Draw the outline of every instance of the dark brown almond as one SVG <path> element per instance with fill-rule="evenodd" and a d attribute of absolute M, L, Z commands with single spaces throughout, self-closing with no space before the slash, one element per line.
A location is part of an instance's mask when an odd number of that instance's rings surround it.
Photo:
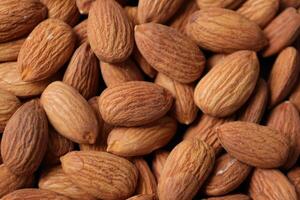
<path fill-rule="evenodd" d="M 249 196 L 241 194 L 235 194 L 231 195 L 228 195 L 220 197 L 213 197 L 205 199 L 206 200 L 251 200 L 251 198 Z M 263 200 L 262 198 L 261 200 Z"/>
<path fill-rule="evenodd" d="M 287 175 L 289 180 L 290 180 L 290 181 L 295 187 L 298 197 L 299 199 L 300 195 L 300 167 L 297 166 L 295 167 L 289 171 Z"/>

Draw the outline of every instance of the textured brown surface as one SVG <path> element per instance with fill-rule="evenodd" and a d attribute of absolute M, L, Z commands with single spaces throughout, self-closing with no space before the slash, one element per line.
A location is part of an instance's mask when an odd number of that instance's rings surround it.
<path fill-rule="evenodd" d="M 295 167 L 289 171 L 287 175 L 289 180 L 290 180 L 290 181 L 295 187 L 298 197 L 300 197 L 299 194 L 300 196 L 300 167 L 296 166 L 298 167 Z"/>
<path fill-rule="evenodd" d="M 140 195 L 136 195 L 127 199 L 128 200 L 154 200 L 154 198 L 155 200 L 154 195 L 144 194 Z"/>
<path fill-rule="evenodd" d="M 137 6 L 126 6 L 124 9 L 130 19 L 134 25 L 135 25 L 139 24 L 138 19 L 138 10 Z"/>
<path fill-rule="evenodd" d="M 250 197 L 242 194 L 235 194 L 233 195 L 228 195 L 220 197 L 213 197 L 205 199 L 206 200 L 251 200 Z"/>
<path fill-rule="evenodd" d="M 154 175 L 155 175 L 157 182 L 158 182 L 163 169 L 165 163 L 169 154 L 169 152 L 167 151 L 161 150 L 159 150 L 155 152 L 153 157 L 152 164 L 152 170 Z"/>
<path fill-rule="evenodd" d="M 81 14 L 88 14 L 90 9 L 91 5 L 95 0 L 76 0 L 76 4 L 78 9 Z"/>
<path fill-rule="evenodd" d="M 141 54 L 137 47 L 135 46 L 134 50 L 133 51 L 133 57 L 134 59 L 137 63 L 141 69 L 148 77 L 153 78 L 156 76 L 157 72 L 146 60 Z"/>
<path fill-rule="evenodd" d="M 51 200 L 71 200 L 70 198 L 66 197 L 50 191 L 38 189 L 22 189 L 20 190 L 16 190 L 13 192 L 3 197 L 2 200 Z"/>
<path fill-rule="evenodd" d="M 213 7 L 217 7 L 230 9 L 234 9 L 238 7 L 241 3 L 245 1 L 246 0 L 196 0 L 197 3 L 201 10 L 202 9 Z"/>
<path fill-rule="evenodd" d="M 16 61 L 18 57 L 19 52 L 23 43 L 24 43 L 25 39 L 26 38 L 21 38 L 23 39 L 20 39 L 0 44 L 0 62 Z"/>
<path fill-rule="evenodd" d="M 74 32 L 77 38 L 77 43 L 78 45 L 83 44 L 83 43 L 88 41 L 87 30 L 87 20 L 83 20 L 83 21 L 76 25 L 73 29 Z"/>
<path fill-rule="evenodd" d="M 300 82 L 298 81 L 295 85 L 295 86 L 289 98 L 289 102 L 290 101 L 295 105 L 299 112 L 300 110 Z"/>

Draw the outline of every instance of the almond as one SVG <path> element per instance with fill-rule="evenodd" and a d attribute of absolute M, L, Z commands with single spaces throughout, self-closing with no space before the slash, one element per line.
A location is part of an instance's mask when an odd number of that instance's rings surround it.
<path fill-rule="evenodd" d="M 173 80 L 161 73 L 160 73 L 156 76 L 155 83 L 159 85 L 160 85 L 165 88 L 171 92 L 175 100 L 173 107 L 171 110 L 172 114 L 176 117 L 177 121 L 183 124 L 187 125 L 193 122 L 197 115 L 198 109 L 193 100 L 194 86 L 190 84 L 184 84 Z"/>
<path fill-rule="evenodd" d="M 175 29 L 163 25 L 152 23 L 145 24 L 139 25 L 135 27 L 135 38 L 137 46 L 139 50 L 148 63 L 158 71 L 164 74 L 177 81 L 185 83 L 190 83 L 194 81 L 200 77 L 203 71 L 205 62 L 205 58 L 195 43 L 186 36 Z M 169 49 L 173 49 L 173 51 L 169 51 Z"/>
<path fill-rule="evenodd" d="M 206 182 L 206 183 L 203 189 L 204 189 L 205 194 L 209 196 L 219 196 L 227 194 L 232 191 L 239 187 L 241 183 L 245 180 L 251 171 L 252 168 L 248 165 L 243 163 L 232 157 L 228 154 L 223 155 L 217 159 L 213 170 Z"/>
<path fill-rule="evenodd" d="M 299 199 L 300 195 L 299 197 L 300 193 L 300 167 L 295 167 L 289 171 L 287 175 L 289 180 L 290 180 L 290 181 L 295 187 L 298 197 Z"/>
<path fill-rule="evenodd" d="M 233 195 L 228 195 L 220 197 L 212 197 L 204 200 L 251 200 L 250 197 L 247 196 L 242 194 L 237 194 Z"/>
<path fill-rule="evenodd" d="M 164 146 L 170 141 L 175 134 L 177 129 L 177 124 L 175 120 L 169 117 L 164 117 L 154 122 L 147 125 L 135 127 L 117 127 L 112 130 L 109 135 L 107 141 L 107 152 L 119 155 L 124 157 L 145 155 L 151 153 L 151 152 Z"/>
<path fill-rule="evenodd" d="M 83 44 L 83 43 L 88 41 L 87 34 L 87 20 L 83 20 L 82 22 L 76 25 L 73 29 L 74 32 L 77 38 L 77 42 L 79 45 Z"/>
<path fill-rule="evenodd" d="M 165 22 L 173 16 L 180 7 L 183 4 L 184 0 L 175 0 L 171 1 L 167 0 L 140 0 L 138 4 L 138 19 L 140 24 L 146 23 L 149 22 L 163 23 Z"/>
<path fill-rule="evenodd" d="M 139 24 L 138 19 L 138 8 L 135 6 L 127 6 L 123 9 L 125 9 L 125 11 L 130 19 L 131 19 L 132 23 L 135 25 Z"/>
<path fill-rule="evenodd" d="M 277 17 L 270 22 L 268 26 L 264 29 L 264 33 L 268 39 L 269 40 L 269 44 L 265 50 L 263 52 L 263 56 L 266 57 L 276 54 L 293 43 L 294 41 L 298 36 L 300 32 L 300 16 L 295 8 L 290 7 L 281 12 Z"/>
<path fill-rule="evenodd" d="M 240 122 L 230 122 L 222 125 L 216 128 L 218 135 L 220 141 L 222 145 L 229 154 L 236 158 L 240 161 L 245 163 L 249 165 L 261 168 L 275 168 L 281 166 L 285 163 L 288 156 L 289 150 L 289 141 L 287 137 L 273 129 L 266 126 L 263 126 L 252 123 L 246 122 Z"/>
<path fill-rule="evenodd" d="M 72 30 L 70 26 L 59 20 L 55 19 L 48 19 L 39 24 L 30 34 L 25 41 L 21 48 L 18 58 L 18 69 L 21 73 L 22 80 L 26 81 L 31 82 L 42 80 L 48 78 L 57 72 L 68 60 L 72 54 L 75 44 L 75 37 Z"/>
<path fill-rule="evenodd" d="M 136 195 L 127 199 L 128 200 L 154 200 L 154 196 L 152 195 L 147 194 L 144 194 L 140 195 Z"/>
<path fill-rule="evenodd" d="M 239 109 L 248 99 L 255 88 L 256 83 L 258 79 L 259 73 L 259 62 L 254 51 L 238 51 L 228 56 L 220 63 L 211 70 L 200 80 L 195 89 L 194 96 L 194 100 L 196 104 L 204 113 L 217 117 L 224 117 L 230 115 Z"/>
<path fill-rule="evenodd" d="M 271 0 L 267 1 L 263 0 L 248 0 L 236 11 L 240 14 L 244 16 L 250 20 L 256 23 L 262 28 L 263 28 L 275 17 L 277 12 L 279 8 L 279 0 Z"/>
<path fill-rule="evenodd" d="M 218 7 L 223 8 L 234 9 L 238 7 L 244 0 L 196 0 L 197 3 L 200 8 L 201 9 L 213 7 Z"/>
<path fill-rule="evenodd" d="M 15 39 L 19 38 L 28 34 L 33 30 L 35 26 L 47 17 L 47 8 L 38 0 L 1 0 L 0 5 L 0 19 L 1 23 L 0 30 L 0 43 L 11 41 Z"/>
<path fill-rule="evenodd" d="M 103 62 L 100 63 L 101 69 L 102 77 L 107 87 L 111 87 L 116 86 L 122 83 L 130 81 L 140 81 L 144 80 L 143 75 L 139 68 L 136 65 L 131 59 L 129 59 L 121 63 L 119 63 L 111 64 Z"/>
<path fill-rule="evenodd" d="M 100 1 L 96 1 L 92 5 L 89 13 L 88 24 L 88 37 L 91 47 L 96 55 L 101 61 L 106 62 L 112 63 L 125 61 L 128 58 L 132 51 L 134 46 L 133 27 L 131 22 L 129 18 L 123 9 L 116 1 L 112 0 L 102 0 Z"/>
<path fill-rule="evenodd" d="M 88 43 L 84 43 L 75 51 L 66 70 L 63 78 L 63 82 L 71 86 L 77 90 L 84 98 L 88 99 L 96 95 L 99 85 L 99 74 L 100 76 L 98 59 L 92 51 Z"/>
<path fill-rule="evenodd" d="M 76 0 L 76 4 L 78 9 L 81 14 L 88 14 L 90 9 L 91 5 L 95 0 Z"/>
<path fill-rule="evenodd" d="M 131 196 L 134 192 L 136 187 L 138 176 L 138 172 L 134 165 L 125 159 L 108 153 L 95 151 L 75 151 L 67 154 L 61 158 L 62 166 L 63 170 L 72 181 L 81 188 L 90 194 L 97 198 L 104 199 L 118 200 L 116 199 L 125 199 Z"/>
<path fill-rule="evenodd" d="M 224 54 L 220 53 L 218 54 L 214 54 L 210 57 L 207 60 L 206 67 L 207 71 L 209 71 L 218 64 L 218 63 L 223 61 L 224 59 L 228 54 Z"/>
<path fill-rule="evenodd" d="M 157 75 L 157 71 L 151 66 L 141 54 L 138 49 L 139 48 L 135 47 L 133 53 L 134 60 L 136 61 L 141 69 L 148 77 L 153 78 Z"/>
<path fill-rule="evenodd" d="M 199 189 L 209 174 L 213 166 L 215 157 L 212 149 L 205 143 L 200 140 L 185 140 L 180 143 L 173 149 L 168 157 L 159 180 L 158 187 L 158 195 L 160 200 L 185 200 L 192 199 L 196 194 Z"/>
<path fill-rule="evenodd" d="M 70 198 L 60 195 L 54 192 L 53 192 L 47 190 L 35 189 L 31 188 L 33 189 L 26 189 L 16 190 L 13 192 L 3 197 L 2 200 L 42 200 L 46 199 L 57 200 L 71 200 Z"/>
<path fill-rule="evenodd" d="M 300 5 L 300 1 L 298 0 L 280 0 L 280 7 L 282 8 L 293 7 L 298 8 Z"/>
<path fill-rule="evenodd" d="M 300 81 L 297 82 L 299 83 L 296 83 L 295 87 L 289 98 L 289 101 L 293 103 L 295 105 L 299 112 L 300 110 Z"/>
<path fill-rule="evenodd" d="M 41 102 L 45 110 L 47 115 L 50 122 L 57 131 L 64 136 L 69 139 L 75 142 L 80 143 L 87 143 L 94 144 L 98 135 L 98 124 L 96 116 L 87 101 L 73 88 L 61 82 L 57 81 L 50 84 L 44 91 L 41 97 Z"/>
<path fill-rule="evenodd" d="M 105 122 L 113 125 L 120 126 L 139 126 L 147 124 L 152 122 L 160 118 L 166 114 L 172 106 L 173 100 L 171 93 L 162 87 L 152 83 L 140 81 L 133 81 L 127 82 L 114 87 L 108 88 L 101 93 L 99 100 L 99 106 L 100 112 Z"/>
<path fill-rule="evenodd" d="M 259 26 L 245 17 L 233 11 L 225 9 L 219 8 L 208 8 L 196 12 L 191 16 L 186 28 L 188 34 L 200 47 L 219 53 L 231 53 L 235 51 L 242 50 L 248 50 L 259 51 L 267 44 L 267 40 Z"/>
<path fill-rule="evenodd" d="M 256 169 L 253 174 L 251 178 L 249 189 L 249 192 L 252 199 L 278 200 L 288 199 L 289 200 L 297 200 L 297 196 L 296 194 L 295 187 L 288 181 L 287 177 L 278 170 L 274 169 Z"/>
<path fill-rule="evenodd" d="M 34 99 L 22 105 L 13 115 L 9 120 L 4 130 L 3 135 L 1 142 L 1 153 L 3 162 L 13 173 L 18 175 L 27 174 L 31 174 L 35 172 L 41 163 L 46 151 L 48 140 L 48 123 L 46 115 L 40 104 L 38 99 Z M 24 150 L 24 146 L 26 147 Z"/>
<path fill-rule="evenodd" d="M 286 98 L 290 93 L 293 87 L 297 82 L 298 77 L 300 69 L 300 59 L 298 51 L 293 47 L 288 47 L 280 52 L 280 53 L 276 59 L 269 76 L 268 84 L 270 89 L 270 106 L 274 106 L 276 105 Z"/>
<path fill-rule="evenodd" d="M 156 178 L 157 182 L 158 182 L 164 166 L 169 154 L 169 152 L 167 151 L 159 150 L 155 152 L 154 155 L 152 162 L 152 170 Z"/>
<path fill-rule="evenodd" d="M 16 61 L 18 57 L 19 52 L 25 40 L 23 37 L 22 39 L 14 40 L 9 42 L 3 43 L 0 44 L 0 62 Z"/>

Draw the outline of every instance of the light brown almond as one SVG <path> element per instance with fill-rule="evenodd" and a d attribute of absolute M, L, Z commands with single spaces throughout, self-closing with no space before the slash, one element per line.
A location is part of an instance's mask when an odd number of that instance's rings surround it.
<path fill-rule="evenodd" d="M 206 66 L 206 70 L 209 71 L 214 67 L 220 62 L 222 62 L 227 55 L 228 54 L 224 54 L 218 53 L 220 54 L 214 54 L 210 57 L 207 59 Z"/>
<path fill-rule="evenodd" d="M 152 162 L 152 170 L 154 175 L 155 175 L 157 182 L 158 182 L 164 166 L 166 161 L 169 154 L 169 152 L 167 151 L 159 150 L 155 152 L 154 155 Z"/>
<path fill-rule="evenodd" d="M 0 62 L 17 61 L 18 55 L 21 48 L 25 40 L 23 37 L 22 39 L 14 40 L 9 42 L 3 43 L 0 44 Z"/>
<path fill-rule="evenodd" d="M 196 0 L 197 3 L 200 8 L 201 9 L 213 7 L 217 7 L 224 8 L 233 9 L 237 8 L 240 4 L 244 2 L 246 0 Z"/>
<path fill-rule="evenodd" d="M 16 190 L 13 192 L 3 197 L 2 200 L 49 200 L 71 200 L 70 198 L 63 196 L 51 191 L 46 190 L 36 189 L 30 188 L 32 189 L 26 189 Z"/>

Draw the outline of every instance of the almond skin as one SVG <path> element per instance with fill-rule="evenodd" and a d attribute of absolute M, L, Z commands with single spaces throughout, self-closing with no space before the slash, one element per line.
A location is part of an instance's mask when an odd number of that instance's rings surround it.
<path fill-rule="evenodd" d="M 289 47 L 280 52 L 280 53 L 276 59 L 269 76 L 268 83 L 268 85 L 270 89 L 270 106 L 274 106 L 279 103 L 287 97 L 293 88 L 293 87 L 297 82 L 298 77 L 300 69 L 300 59 L 298 51 L 293 47 Z"/>
<path fill-rule="evenodd" d="M 157 76 L 157 71 L 151 66 L 141 54 L 137 47 L 135 46 L 134 50 L 133 51 L 133 57 L 136 62 L 139 66 L 142 71 L 149 77 L 151 78 L 155 78 L 156 74 Z"/>
<path fill-rule="evenodd" d="M 211 170 L 214 163 L 215 156 L 212 149 L 205 143 L 200 140 L 185 140 L 180 143 L 173 149 L 168 157 L 163 169 L 158 185 L 158 195 L 160 200 L 185 200 L 192 199 L 196 194 L 199 189 L 207 177 Z"/>
<path fill-rule="evenodd" d="M 295 167 L 289 171 L 287 175 L 289 180 L 290 180 L 290 181 L 295 187 L 298 197 L 300 197 L 299 194 L 300 196 L 300 167 Z"/>
<path fill-rule="evenodd" d="M 90 194 L 96 197 L 96 198 L 113 200 L 124 199 L 128 198 L 134 193 L 137 183 L 138 176 L 138 172 L 134 165 L 125 159 L 108 153 L 95 151 L 85 151 L 83 152 L 79 151 L 75 151 L 67 154 L 61 158 L 62 166 L 63 170 L 72 181 L 81 188 Z M 92 179 L 94 181 L 89 181 Z"/>
<path fill-rule="evenodd" d="M 68 60 L 72 55 L 75 44 L 75 36 L 70 26 L 63 22 L 59 20 L 55 19 L 48 19 L 39 24 L 30 34 L 25 41 L 21 48 L 18 58 L 18 69 L 21 74 L 22 80 L 30 82 L 36 81 L 43 80 L 48 78 L 57 72 Z"/>
<path fill-rule="evenodd" d="M 60 195 L 54 192 L 49 191 L 47 190 L 35 189 L 31 188 L 33 189 L 26 189 L 16 190 L 13 192 L 3 197 L 2 200 L 49 200 L 47 199 L 56 200 L 71 200 L 70 198 Z"/>
<path fill-rule="evenodd" d="M 86 100 L 73 88 L 61 82 L 57 81 L 50 84 L 44 91 L 41 97 L 41 102 L 45 110 L 49 120 L 53 127 L 61 134 L 67 138 L 75 142 L 80 143 L 87 143 L 94 144 L 98 135 L 98 124 L 97 119 L 92 109 Z"/>
<path fill-rule="evenodd" d="M 286 9 L 282 12 L 274 19 L 270 22 L 268 26 L 264 29 L 264 33 L 267 38 L 268 38 L 269 42 L 269 44 L 266 49 L 262 52 L 263 57 L 268 57 L 273 55 L 279 52 L 285 48 L 292 44 L 299 34 L 300 32 L 299 30 L 300 26 L 300 16 L 295 8 L 290 7 Z"/>
<path fill-rule="evenodd" d="M 63 78 L 63 82 L 71 86 L 77 90 L 84 98 L 88 99 L 96 95 L 99 85 L 99 76 L 100 76 L 98 59 L 97 58 L 91 49 L 89 43 L 84 43 L 75 51 L 73 55 L 67 68 Z"/>
<path fill-rule="evenodd" d="M 108 88 L 102 92 L 99 98 L 99 106 L 100 112 L 105 122 L 113 125 L 120 126 L 139 126 L 147 124 L 152 122 L 160 118 L 166 114 L 170 109 L 173 102 L 172 94 L 160 86 L 152 83 L 140 81 L 130 81 L 132 82 L 127 82 L 114 87 Z"/>
<path fill-rule="evenodd" d="M 47 148 L 48 138 L 48 123 L 46 115 L 40 104 L 38 99 L 34 99 L 22 105 L 13 115 L 9 120 L 4 130 L 3 136 L 1 142 L 1 153 L 3 162 L 13 173 L 18 175 L 27 174 L 29 175 L 34 173 L 37 169 L 42 161 L 45 154 Z M 24 145 L 26 147 L 24 150 Z"/>
<path fill-rule="evenodd" d="M 183 4 L 184 0 L 175 0 L 171 1 L 165 0 L 140 0 L 138 4 L 138 19 L 140 24 L 146 23 L 148 22 L 163 23 L 165 22 L 173 16 L 180 7 Z"/>
<path fill-rule="evenodd" d="M 205 58 L 195 43 L 186 36 L 175 29 L 163 25 L 152 23 L 147 23 L 135 27 L 135 38 L 137 46 L 140 52 L 150 65 L 158 71 L 164 74 L 177 81 L 184 83 L 190 83 L 194 81 L 200 77 L 204 69 L 205 62 Z M 167 51 L 172 48 L 175 51 Z"/>
<path fill-rule="evenodd" d="M 156 178 L 157 182 L 158 182 L 164 166 L 170 152 L 161 150 L 159 150 L 155 152 L 154 155 L 152 162 L 152 170 Z"/>
<path fill-rule="evenodd" d="M 280 0 L 280 7 L 282 8 L 293 7 L 298 8 L 300 5 L 300 1 L 298 0 Z"/>
<path fill-rule="evenodd" d="M 117 127 L 112 130 L 109 135 L 107 141 L 107 152 L 108 152 L 125 157 L 132 156 L 136 156 L 145 155 L 151 153 L 151 152 L 164 146 L 172 139 L 176 132 L 177 128 L 177 124 L 175 120 L 169 117 L 164 117 L 154 122 L 147 125 L 136 127 Z"/>
<path fill-rule="evenodd" d="M 281 200 L 285 199 L 292 200 L 297 200 L 297 196 L 296 193 L 295 188 L 289 181 L 286 176 L 279 171 L 280 170 L 272 169 L 256 169 L 253 174 L 251 178 L 249 189 L 249 193 L 251 198 L 253 199 L 276 200 Z"/>
<path fill-rule="evenodd" d="M 234 195 L 228 195 L 220 197 L 212 197 L 204 200 L 251 200 L 250 197 L 242 194 L 236 194 Z"/>
<path fill-rule="evenodd" d="M 155 200 L 154 195 L 144 194 L 140 195 L 136 195 L 127 199 L 128 200 Z"/>
<path fill-rule="evenodd" d="M 200 9 L 202 9 L 214 7 L 224 8 L 233 9 L 237 8 L 244 0 L 196 0 L 197 3 Z"/>
<path fill-rule="evenodd" d="M 88 41 L 87 30 L 87 21 L 89 20 L 83 20 L 83 21 L 76 25 L 73 29 L 74 32 L 76 36 L 77 40 L 77 44 L 79 45 L 83 44 L 83 43 Z"/>
<path fill-rule="evenodd" d="M 248 99 L 255 88 L 256 83 L 258 79 L 259 73 L 259 62 L 254 51 L 238 51 L 226 57 L 222 62 L 218 64 L 212 69 L 200 80 L 195 89 L 194 96 L 194 100 L 197 106 L 206 114 L 216 117 L 224 117 L 230 115 L 239 109 Z"/>
<path fill-rule="evenodd" d="M 25 38 L 21 38 L 23 39 L 14 40 L 9 42 L 3 43 L 0 44 L 0 62 L 16 61 L 18 57 L 19 52 L 25 40 Z"/>
<path fill-rule="evenodd" d="M 135 25 L 139 24 L 138 19 L 138 10 L 137 6 L 126 6 L 124 9 L 130 19 L 134 25 Z"/>
<path fill-rule="evenodd" d="M 300 83 L 299 80 L 295 87 L 289 98 L 289 101 L 293 103 L 295 107 L 299 110 L 297 111 L 300 111 Z"/>
<path fill-rule="evenodd" d="M 11 41 L 26 35 L 31 32 L 34 28 L 38 24 L 47 17 L 47 8 L 38 0 L 1 0 L 0 5 L 0 19 L 1 23 L 0 30 L 0 43 Z"/>
<path fill-rule="evenodd" d="M 128 58 L 132 51 L 134 46 L 133 26 L 129 18 L 123 9 L 118 3 L 113 0 L 102 0 L 100 1 L 95 1 L 92 5 L 89 13 L 88 24 L 88 38 L 92 49 L 99 59 L 104 62 L 115 63 L 124 61 Z"/>
<path fill-rule="evenodd" d="M 233 11 L 225 9 L 219 8 L 208 8 L 196 12 L 191 16 L 186 30 L 189 36 L 201 47 L 217 53 L 231 53 L 235 51 L 242 50 L 249 50 L 258 51 L 264 47 L 267 43 L 267 40 L 259 26 L 253 22 L 241 15 Z"/>
<path fill-rule="evenodd" d="M 249 165 L 261 168 L 275 168 L 283 165 L 286 161 L 288 156 L 289 150 L 289 141 L 287 137 L 273 129 L 266 126 L 263 126 L 252 123 L 246 122 L 230 122 L 222 125 L 216 128 L 216 131 L 218 134 L 219 139 L 222 145 L 229 154 L 236 158 L 240 161 Z"/>

